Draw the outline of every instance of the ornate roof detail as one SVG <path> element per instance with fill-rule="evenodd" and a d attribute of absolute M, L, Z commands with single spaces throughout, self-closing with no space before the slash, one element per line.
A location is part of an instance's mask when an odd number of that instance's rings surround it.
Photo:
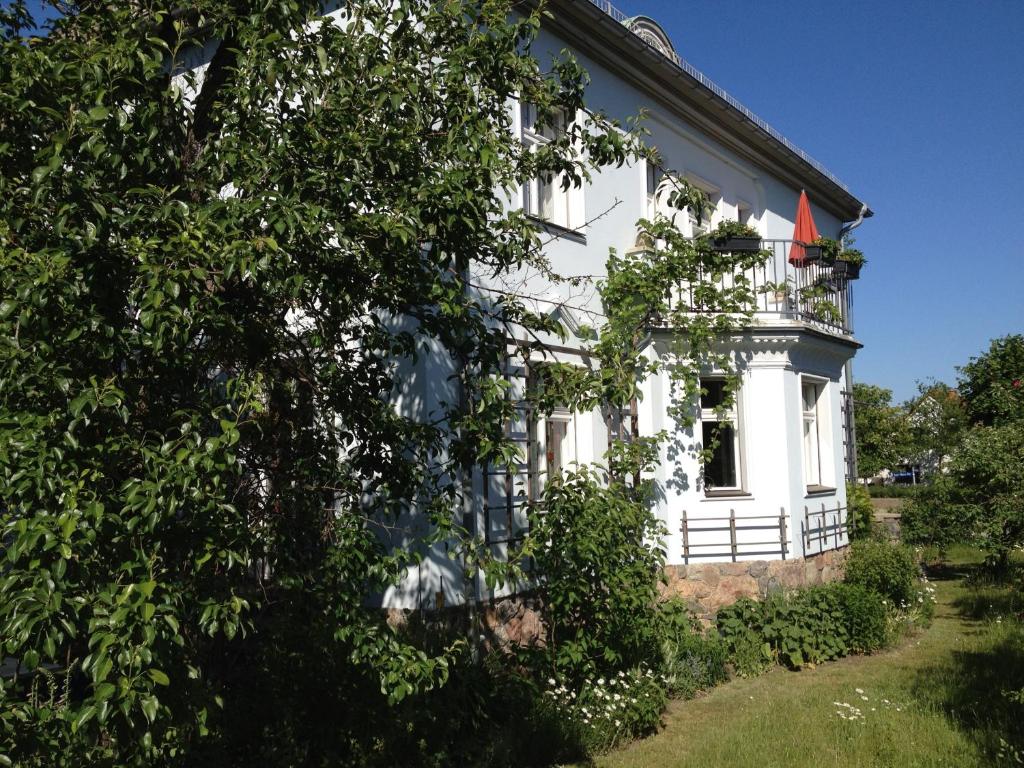
<path fill-rule="evenodd" d="M 680 59 L 665 31 L 652 19 L 646 16 L 636 16 L 624 20 L 622 23 L 648 45 L 678 64 Z"/>

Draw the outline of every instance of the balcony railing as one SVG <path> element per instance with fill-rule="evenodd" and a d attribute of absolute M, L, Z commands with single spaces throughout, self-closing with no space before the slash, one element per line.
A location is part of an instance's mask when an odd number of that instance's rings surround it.
<path fill-rule="evenodd" d="M 765 239 L 761 246 L 772 254 L 762 265 L 735 275 L 707 276 L 702 282 L 706 285 L 710 283 L 721 289 L 735 288 L 742 284 L 736 277 L 742 274 L 752 294 L 751 300 L 738 307 L 737 311 L 750 311 L 763 321 L 780 320 L 799 321 L 833 334 L 852 335 L 851 300 L 851 281 L 836 271 L 833 265 L 815 261 L 799 267 L 788 261 L 793 240 Z M 700 297 L 693 285 L 679 284 L 670 291 L 670 305 L 673 310 L 681 309 L 695 313 L 709 311 L 700 304 Z"/>

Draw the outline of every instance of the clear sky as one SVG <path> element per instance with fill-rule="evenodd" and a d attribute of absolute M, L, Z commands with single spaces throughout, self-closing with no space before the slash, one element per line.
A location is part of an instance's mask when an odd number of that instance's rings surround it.
<path fill-rule="evenodd" d="M 1024 332 L 1024 44 L 1024 0 L 857 0 L 731 0 L 614 0 L 624 13 L 649 15 L 665 28 L 680 54 L 838 176 L 876 212 L 854 235 L 869 261 L 855 287 L 854 330 L 864 346 L 855 360 L 855 378 L 893 389 L 897 402 L 913 395 L 918 379 L 955 380 L 955 367 L 986 348 L 991 337 Z"/>
<path fill-rule="evenodd" d="M 915 381 L 934 378 L 953 383 L 956 367 L 987 348 L 990 338 L 1024 331 L 1024 44 L 1024 2 L 1020 0 L 861 0 L 852 3 L 835 0 L 613 0 L 624 13 L 649 15 L 663 26 L 682 56 L 835 174 L 876 212 L 854 234 L 868 261 L 854 290 L 854 324 L 857 338 L 865 345 L 855 358 L 854 379 L 891 388 L 898 402 L 915 394 Z"/>

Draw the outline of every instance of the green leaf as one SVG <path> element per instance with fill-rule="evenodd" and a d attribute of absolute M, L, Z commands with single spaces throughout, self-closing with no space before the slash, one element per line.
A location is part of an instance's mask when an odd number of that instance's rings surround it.
<path fill-rule="evenodd" d="M 79 710 L 72 722 L 72 733 L 76 733 L 86 723 L 95 715 L 95 706 L 90 704 Z"/>
<path fill-rule="evenodd" d="M 140 704 L 144 715 L 149 723 L 153 723 L 155 721 L 159 706 L 159 700 L 153 695 L 143 697 L 140 701 Z"/>
<path fill-rule="evenodd" d="M 155 669 L 148 670 L 148 674 L 153 681 L 158 685 L 165 686 L 169 685 L 170 681 L 168 676 L 162 671 Z"/>
<path fill-rule="evenodd" d="M 107 682 L 103 682 L 96 686 L 94 693 L 94 699 L 98 701 L 105 701 L 113 696 L 116 691 L 116 687 L 114 684 Z"/>

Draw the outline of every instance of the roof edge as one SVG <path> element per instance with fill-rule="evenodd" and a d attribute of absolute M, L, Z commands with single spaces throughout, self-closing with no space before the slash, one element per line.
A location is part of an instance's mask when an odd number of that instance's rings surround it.
<path fill-rule="evenodd" d="M 845 221 L 856 219 L 865 207 L 864 218 L 874 213 L 833 174 L 678 55 L 673 48 L 667 53 L 636 34 L 627 24 L 632 20 L 605 0 L 548 0 L 546 26 L 574 46 L 598 59 L 613 72 L 647 93 L 666 107 L 699 127 L 715 140 L 798 189 L 805 188 L 812 194 L 815 203 Z M 647 17 L 632 17 L 648 21 L 660 32 L 661 27 Z"/>

